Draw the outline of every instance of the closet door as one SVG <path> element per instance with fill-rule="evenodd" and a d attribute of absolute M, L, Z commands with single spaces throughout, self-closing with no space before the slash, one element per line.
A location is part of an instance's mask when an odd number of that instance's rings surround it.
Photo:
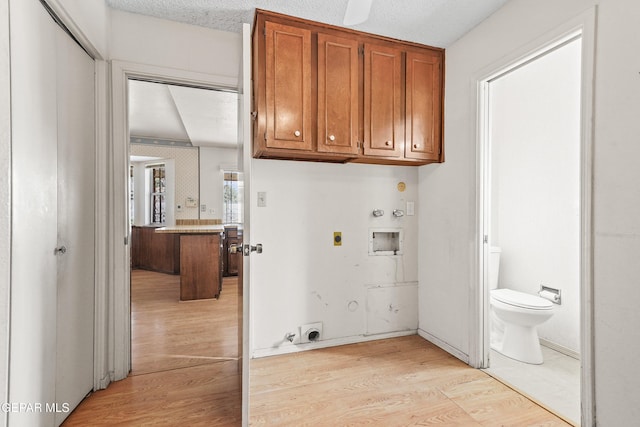
<path fill-rule="evenodd" d="M 57 161 L 56 48 L 56 26 L 38 1 L 30 0 L 11 1 L 10 13 L 11 27 L 12 197 L 11 321 L 9 373 L 9 401 L 50 403 L 55 401 L 56 337 L 57 257 L 54 253 L 57 243 Z M 8 425 L 15 426 L 54 425 L 53 412 L 12 412 L 8 412 Z"/>
<path fill-rule="evenodd" d="M 12 426 L 57 426 L 93 386 L 94 264 L 94 107 L 94 80 L 93 61 L 53 20 L 37 0 L 11 1 L 12 177 L 12 248 L 10 357 L 9 366 L 9 401 L 33 404 L 29 409 L 9 412 L 8 423 Z"/>
<path fill-rule="evenodd" d="M 57 326 L 56 379 L 55 402 L 69 404 L 69 409 L 74 409 L 93 387 L 94 305 L 94 262 L 95 198 L 94 61 L 61 29 L 57 28 L 57 135 L 58 139 L 57 172 L 57 214 L 58 246 L 66 249 L 65 253 L 58 256 L 57 273 Z M 69 414 L 59 410 L 56 414 L 56 425 L 60 424 Z"/>

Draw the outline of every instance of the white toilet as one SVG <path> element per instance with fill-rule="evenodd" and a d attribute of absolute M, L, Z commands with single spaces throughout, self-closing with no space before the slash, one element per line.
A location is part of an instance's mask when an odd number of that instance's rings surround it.
<path fill-rule="evenodd" d="M 491 343 L 491 348 L 512 359 L 532 364 L 543 364 L 543 359 L 536 327 L 553 316 L 553 302 L 540 297 L 509 289 L 498 289 L 499 262 L 501 249 L 493 246 L 491 250 L 490 285 L 490 305 L 493 313 L 491 321 L 492 338 Z M 502 321 L 502 325 L 494 323 Z M 500 333 L 503 326 L 503 334 Z"/>

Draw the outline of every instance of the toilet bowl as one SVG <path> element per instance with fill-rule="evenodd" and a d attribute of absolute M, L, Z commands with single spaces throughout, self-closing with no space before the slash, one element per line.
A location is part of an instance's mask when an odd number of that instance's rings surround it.
<path fill-rule="evenodd" d="M 491 327 L 491 348 L 506 356 L 519 361 L 532 364 L 543 364 L 543 359 L 537 331 L 537 326 L 548 320 L 553 314 L 553 303 L 543 298 L 510 289 L 498 289 L 499 262 L 501 253 L 500 248 L 492 247 L 490 257 L 491 264 L 490 273 L 490 307 L 492 312 Z"/>
<path fill-rule="evenodd" d="M 513 359 L 532 364 L 543 364 L 543 359 L 536 327 L 553 316 L 553 304 L 545 299 L 509 289 L 496 289 L 490 291 L 490 304 L 497 318 L 503 322 L 504 328 L 501 341 L 494 344 L 494 349 L 504 355 Z"/>

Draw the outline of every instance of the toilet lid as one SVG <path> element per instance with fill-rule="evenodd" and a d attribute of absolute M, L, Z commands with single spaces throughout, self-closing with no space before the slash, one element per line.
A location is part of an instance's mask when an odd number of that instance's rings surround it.
<path fill-rule="evenodd" d="M 549 309 L 553 308 L 553 303 L 550 301 L 540 297 L 509 289 L 496 289 L 491 291 L 491 297 L 503 303 L 525 308 L 541 310 Z"/>

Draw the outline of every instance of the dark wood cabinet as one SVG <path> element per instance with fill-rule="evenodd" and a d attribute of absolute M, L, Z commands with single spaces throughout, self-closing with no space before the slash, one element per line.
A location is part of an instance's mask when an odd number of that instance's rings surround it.
<path fill-rule="evenodd" d="M 253 36 L 254 157 L 279 159 L 409 165 L 419 165 L 443 161 L 442 139 L 444 50 L 265 11 L 257 10 Z"/>
<path fill-rule="evenodd" d="M 234 276 L 238 275 L 239 267 L 242 260 L 242 252 L 230 253 L 230 249 L 233 245 L 240 246 L 242 245 L 242 230 L 235 227 L 225 227 L 225 233 L 223 253 L 224 265 L 223 276 Z"/>
<path fill-rule="evenodd" d="M 157 227 L 147 226 L 133 226 L 131 230 L 131 267 L 171 274 L 180 274 L 180 245 L 179 236 L 174 234 L 168 234 L 154 233 Z"/>
<path fill-rule="evenodd" d="M 180 234 L 180 259 L 181 265 L 180 300 L 186 300 L 218 298 L 222 289 L 222 265 L 221 248 L 222 242 L 220 233 L 194 234 Z"/>

